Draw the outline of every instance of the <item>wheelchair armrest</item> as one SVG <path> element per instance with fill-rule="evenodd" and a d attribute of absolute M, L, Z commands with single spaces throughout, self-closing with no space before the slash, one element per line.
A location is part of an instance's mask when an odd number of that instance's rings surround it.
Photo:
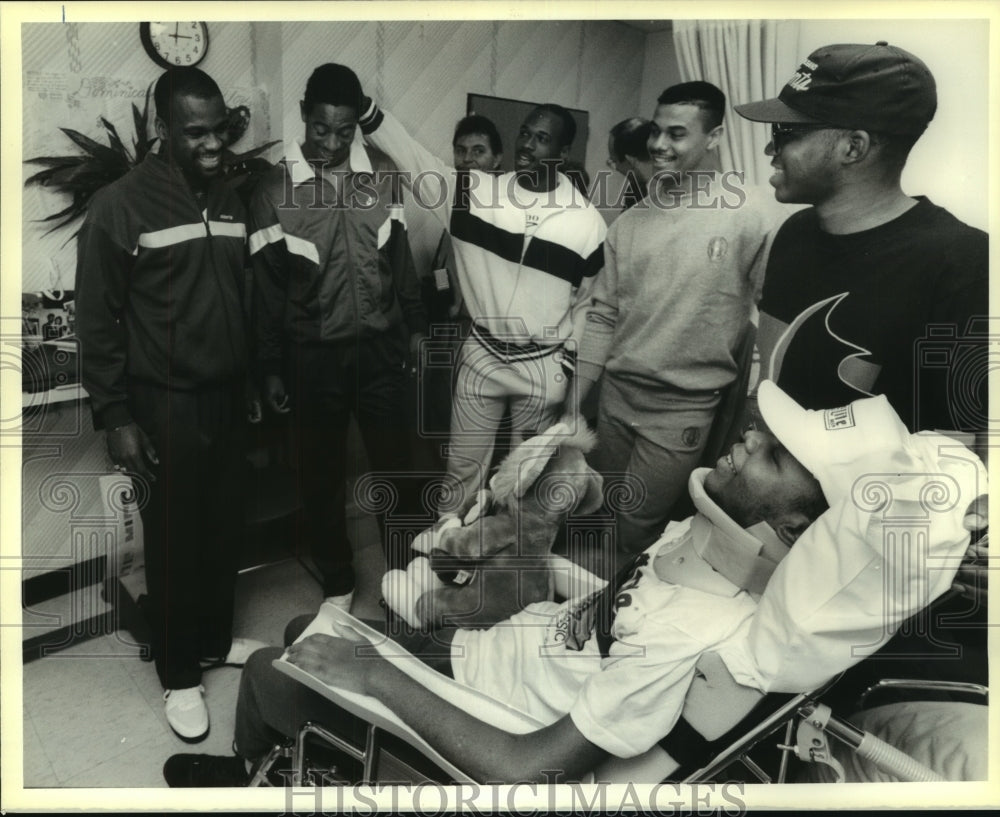
<path fill-rule="evenodd" d="M 890 679 L 881 680 L 866 688 L 859 697 L 857 708 L 862 709 L 867 707 L 869 697 L 885 692 L 902 690 L 929 693 L 945 693 L 967 695 L 976 698 L 981 698 L 984 704 L 988 702 L 988 687 L 974 683 L 926 679 Z"/>
<path fill-rule="evenodd" d="M 739 684 L 732 675 L 719 655 L 713 652 L 706 652 L 697 661 L 696 674 L 686 697 L 682 715 L 706 739 L 713 740 L 726 732 L 741 718 L 751 711 L 764 697 L 764 693 L 759 690 Z"/>

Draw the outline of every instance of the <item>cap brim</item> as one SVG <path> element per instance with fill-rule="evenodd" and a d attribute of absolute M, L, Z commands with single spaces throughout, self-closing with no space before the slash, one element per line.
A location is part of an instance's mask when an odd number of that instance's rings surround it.
<path fill-rule="evenodd" d="M 771 380 L 763 380 L 758 387 L 758 405 L 763 418 L 769 429 L 788 451 L 812 473 L 813 465 L 811 459 L 812 447 L 816 441 L 809 438 L 816 433 L 807 421 L 810 414 Z"/>
<path fill-rule="evenodd" d="M 748 103 L 734 106 L 734 110 L 741 116 L 752 121 L 770 123 L 786 123 L 823 124 L 818 120 L 792 108 L 777 98 L 756 102 Z"/>

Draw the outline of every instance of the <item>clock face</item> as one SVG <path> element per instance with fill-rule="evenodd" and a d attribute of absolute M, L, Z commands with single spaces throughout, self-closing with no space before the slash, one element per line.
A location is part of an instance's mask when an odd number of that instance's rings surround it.
<path fill-rule="evenodd" d="M 149 22 L 140 24 L 140 37 L 146 51 L 153 60 L 164 67 L 196 66 L 204 57 L 208 48 L 208 31 L 206 22 Z"/>

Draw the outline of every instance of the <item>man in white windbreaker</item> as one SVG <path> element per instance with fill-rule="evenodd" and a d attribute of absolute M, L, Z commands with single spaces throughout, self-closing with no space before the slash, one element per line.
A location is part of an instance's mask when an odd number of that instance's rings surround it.
<path fill-rule="evenodd" d="M 595 279 L 603 264 L 604 219 L 555 166 L 566 157 L 577 127 L 570 113 L 557 104 L 538 105 L 522 123 L 514 147 L 515 171 L 497 176 L 476 169 L 456 171 L 413 140 L 399 122 L 371 102 L 358 121 L 367 140 L 394 160 L 411 186 L 417 205 L 432 208 L 451 232 L 460 287 L 473 326 L 458 355 L 447 469 L 460 488 L 439 509 L 448 512 L 481 487 L 492 453 L 496 431 L 505 410 L 509 408 L 515 437 L 528 436 L 551 425 L 558 417 L 575 362 L 575 350 Z"/>

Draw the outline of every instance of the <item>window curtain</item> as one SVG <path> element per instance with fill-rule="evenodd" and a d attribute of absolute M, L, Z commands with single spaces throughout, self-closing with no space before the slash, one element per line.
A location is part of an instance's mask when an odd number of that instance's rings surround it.
<path fill-rule="evenodd" d="M 801 61 L 798 51 L 799 25 L 798 21 L 754 20 L 674 20 L 673 33 L 682 81 L 703 80 L 716 84 L 726 95 L 728 105 L 724 135 L 719 147 L 722 170 L 744 170 L 748 185 L 765 185 L 771 173 L 764 149 L 769 139 L 768 126 L 743 119 L 732 110 L 733 105 L 776 96 Z"/>

